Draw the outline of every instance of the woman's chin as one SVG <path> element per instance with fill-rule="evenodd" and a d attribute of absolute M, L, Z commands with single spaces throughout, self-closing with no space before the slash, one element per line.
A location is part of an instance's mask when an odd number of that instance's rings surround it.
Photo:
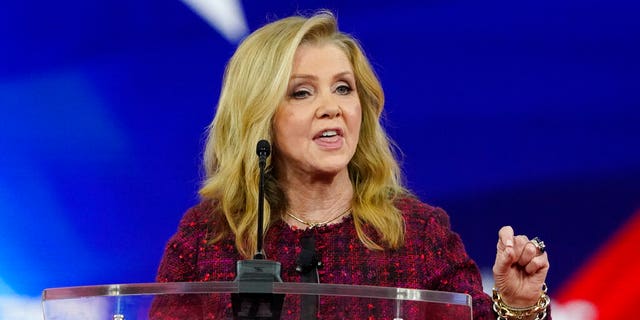
<path fill-rule="evenodd" d="M 333 178 L 340 175 L 340 174 L 347 173 L 347 165 L 345 164 L 338 164 L 334 165 L 326 165 L 319 167 L 314 168 L 315 170 L 310 174 L 316 177 L 320 177 Z"/>

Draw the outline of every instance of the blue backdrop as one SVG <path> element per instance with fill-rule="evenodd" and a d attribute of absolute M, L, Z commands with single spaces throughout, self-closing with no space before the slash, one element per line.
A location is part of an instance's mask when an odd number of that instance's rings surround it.
<path fill-rule="evenodd" d="M 384 124 L 403 152 L 402 162 L 407 183 L 423 200 L 447 209 L 471 256 L 484 268 L 492 266 L 498 227 L 509 223 L 519 232 L 542 237 L 548 245 L 552 264 L 548 282 L 552 295 L 640 206 L 640 80 L 640 32 L 639 5 L 632 0 L 504 1 L 357 1 L 241 1 L 241 11 L 249 30 L 298 11 L 326 8 L 336 11 L 341 28 L 359 37 L 380 77 L 388 95 Z M 0 268 L 0 293 L 36 296 L 46 287 L 152 281 L 166 240 L 172 235 L 183 212 L 198 201 L 196 193 L 201 176 L 200 160 L 204 131 L 213 115 L 225 63 L 237 46 L 181 1 L 81 1 L 51 2 L 35 0 L 0 4 Z"/>

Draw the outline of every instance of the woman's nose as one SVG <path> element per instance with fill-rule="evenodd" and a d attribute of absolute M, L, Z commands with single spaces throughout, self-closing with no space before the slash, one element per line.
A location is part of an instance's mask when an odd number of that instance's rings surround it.
<path fill-rule="evenodd" d="M 341 115 L 341 109 L 337 101 L 330 96 L 324 97 L 319 100 L 319 104 L 316 111 L 316 116 L 319 118 L 332 118 L 337 117 Z"/>

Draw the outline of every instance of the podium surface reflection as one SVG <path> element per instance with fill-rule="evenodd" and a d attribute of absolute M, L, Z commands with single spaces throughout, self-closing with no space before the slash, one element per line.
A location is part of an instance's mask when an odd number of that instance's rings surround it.
<path fill-rule="evenodd" d="M 44 320 L 80 320 L 107 319 L 120 320 L 143 319 L 234 319 L 231 304 L 231 296 L 240 292 L 239 282 L 175 282 L 165 283 L 117 284 L 44 289 L 42 296 Z M 354 285 L 298 283 L 283 283 L 273 282 L 272 293 L 285 295 L 284 303 L 280 319 L 301 319 L 300 298 L 304 296 L 316 296 L 319 302 L 317 314 L 317 319 L 385 319 L 398 320 L 421 319 L 472 319 L 472 303 L 470 295 L 459 293 L 400 288 Z"/>

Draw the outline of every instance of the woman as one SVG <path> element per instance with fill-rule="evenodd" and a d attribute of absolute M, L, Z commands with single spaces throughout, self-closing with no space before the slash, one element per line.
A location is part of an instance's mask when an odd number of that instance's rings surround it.
<path fill-rule="evenodd" d="M 237 260 L 251 258 L 256 252 L 259 170 L 254 144 L 263 138 L 272 142 L 273 152 L 267 167 L 266 186 L 264 254 L 282 264 L 282 280 L 286 282 L 312 282 L 386 286 L 462 292 L 472 295 L 474 319 L 496 319 L 499 313 L 503 318 L 521 315 L 526 319 L 547 318 L 547 298 L 542 288 L 549 266 L 547 255 L 539 241 L 529 241 L 526 236 L 515 236 L 511 226 L 500 229 L 494 273 L 497 292 L 493 302 L 482 290 L 478 267 L 468 256 L 458 235 L 451 230 L 448 217 L 444 211 L 421 202 L 402 186 L 398 166 L 391 149 L 389 140 L 379 122 L 384 102 L 381 85 L 357 41 L 337 29 L 335 18 L 329 12 L 321 12 L 309 18 L 291 17 L 273 22 L 254 32 L 241 44 L 228 64 L 215 117 L 210 127 L 204 158 L 207 176 L 200 193 L 203 201 L 186 213 L 177 232 L 168 243 L 157 276 L 159 282 L 198 281 L 234 281 Z M 334 314 L 336 301 L 324 299 L 316 306 L 320 317 L 366 318 L 369 311 L 355 308 L 340 316 Z M 230 313 L 228 301 L 193 302 L 205 318 Z M 298 258 L 309 243 L 314 243 L 309 265 Z M 171 317 L 166 310 L 155 309 L 155 315 Z M 185 314 L 194 311 L 182 303 Z"/>

